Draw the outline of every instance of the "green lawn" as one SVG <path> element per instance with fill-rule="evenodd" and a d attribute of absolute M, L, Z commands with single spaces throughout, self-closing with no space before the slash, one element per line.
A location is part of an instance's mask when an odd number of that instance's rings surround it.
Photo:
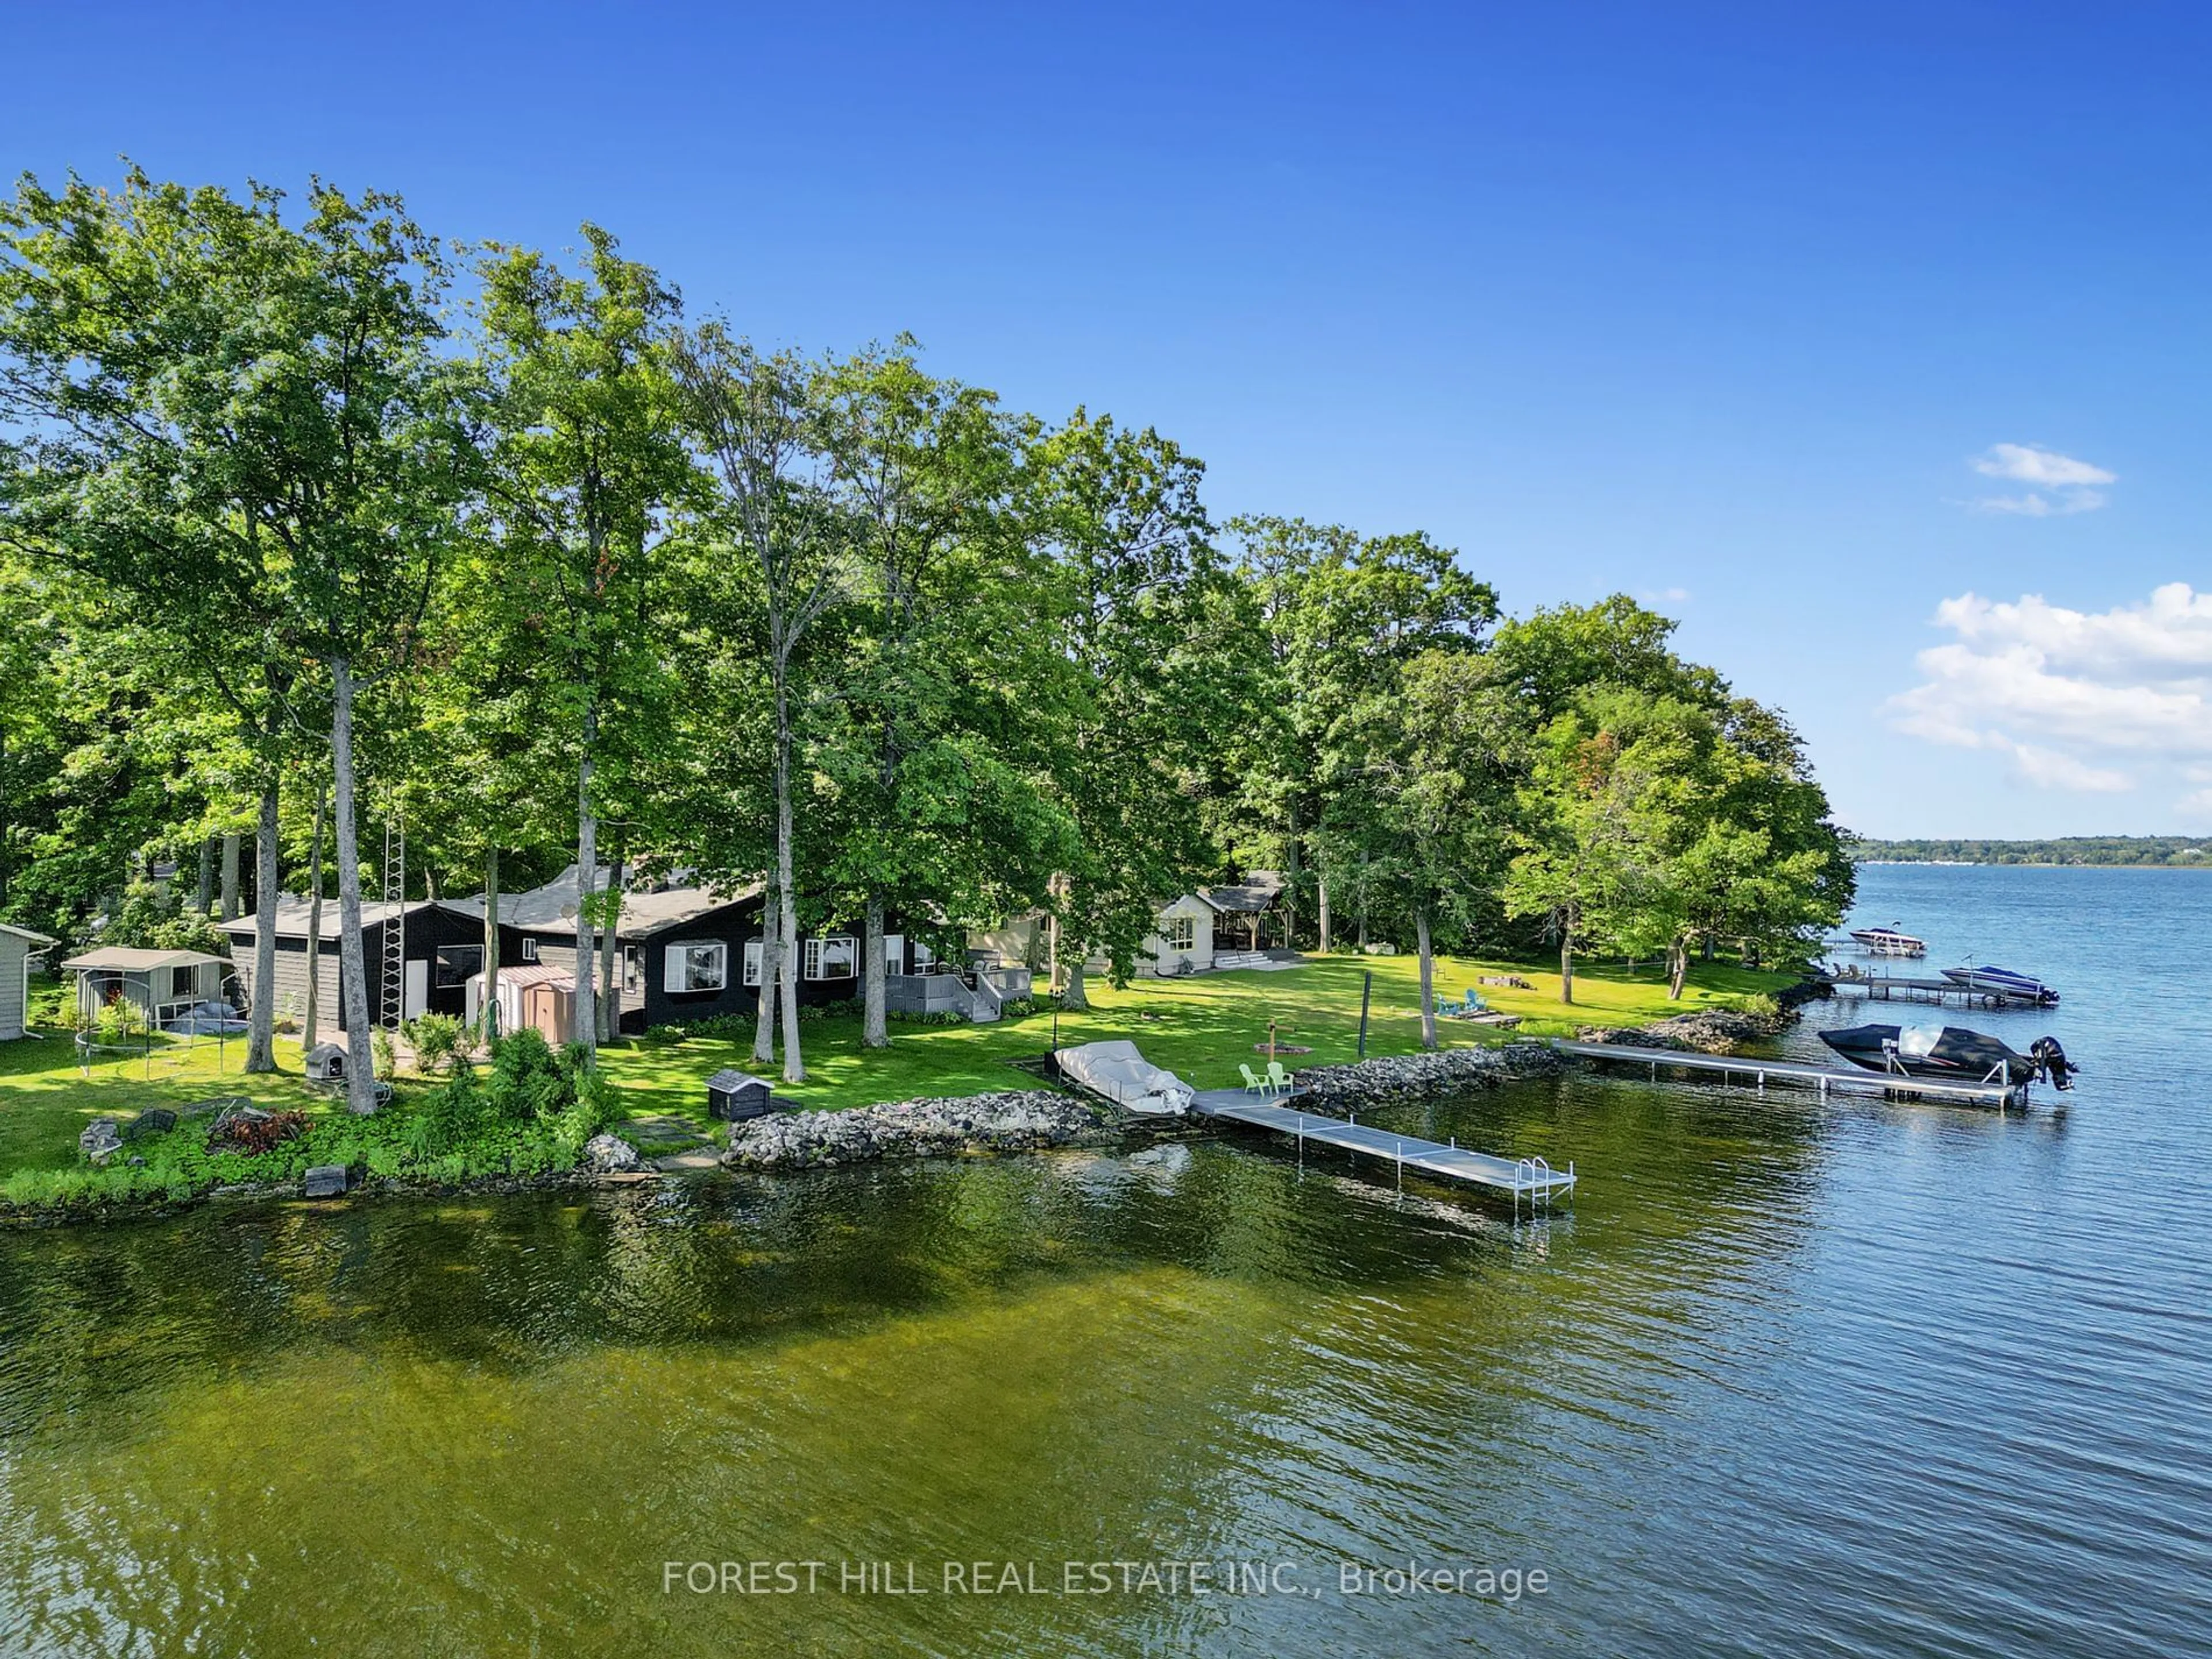
<path fill-rule="evenodd" d="M 1094 1012 L 1060 1018 L 1060 1045 L 1123 1036 L 1200 1088 L 1235 1085 L 1240 1060 L 1260 1066 L 1271 1019 L 1281 1042 L 1310 1048 L 1310 1055 L 1285 1057 L 1289 1065 L 1355 1059 L 1363 970 L 1375 974 L 1368 1053 L 1383 1056 L 1419 1048 L 1417 966 L 1412 957 L 1333 957 L 1285 971 L 1230 973 L 1093 988 Z M 243 1040 L 155 1038 L 150 1054 L 104 1055 L 82 1072 L 67 1032 L 46 1026 L 38 1036 L 0 1045 L 0 1173 L 75 1166 L 77 1133 L 95 1116 L 127 1117 L 152 1105 L 181 1108 L 222 1093 L 325 1115 L 342 1103 L 302 1081 L 298 1042 L 279 1037 L 277 1074 L 242 1076 Z M 960 1096 L 1029 1085 L 1006 1061 L 1042 1056 L 1053 1044 L 1053 1017 L 1046 1012 L 989 1027 L 896 1025 L 888 1051 L 863 1051 L 857 1018 L 810 1021 L 802 1027 L 810 1080 L 793 1089 L 775 1081 L 780 1103 L 828 1109 L 928 1096 Z M 1557 1002 L 1558 978 L 1518 964 L 1444 960 L 1438 964 L 1437 988 L 1455 999 L 1482 972 L 1518 972 L 1534 983 L 1529 992 L 1484 988 L 1492 1006 L 1527 1017 L 1516 1036 L 1565 1035 L 1579 1024 L 1637 1024 L 1693 1007 L 1735 1005 L 1786 986 L 1790 976 L 1716 967 L 1698 968 L 1682 1004 L 1668 1003 L 1659 969 L 1595 966 L 1577 973 L 1577 1005 L 1570 1012 Z M 723 1066 L 750 1067 L 745 1043 L 694 1038 L 629 1040 L 605 1052 L 602 1065 L 629 1116 L 673 1114 L 704 1121 L 704 1079 Z M 1448 1047 L 1507 1041 L 1510 1034 L 1443 1020 L 1438 1031 Z"/>
<path fill-rule="evenodd" d="M 1415 1052 L 1419 1047 L 1418 964 L 1413 957 L 1330 957 L 1285 971 L 1211 974 L 1182 980 L 1141 979 L 1123 990 L 1096 985 L 1091 1014 L 1062 1014 L 1058 1025 L 1060 1046 L 1116 1037 L 1136 1041 L 1147 1057 L 1204 1089 L 1237 1085 L 1239 1061 L 1265 1062 L 1254 1046 L 1266 1043 L 1272 1019 L 1280 1042 L 1312 1049 L 1286 1065 L 1356 1059 L 1363 971 L 1374 972 L 1368 1054 L 1377 1056 Z M 824 1110 L 928 1096 L 957 1096 L 1027 1085 L 1006 1061 L 1042 1055 L 1054 1043 L 1049 1012 L 993 1026 L 892 1026 L 892 1047 L 873 1054 L 861 1049 L 857 1018 L 810 1021 L 802 1027 L 809 1081 L 793 1088 L 772 1077 L 781 1104 Z M 1793 975 L 1701 966 L 1680 1004 L 1668 1001 L 1662 969 L 1598 966 L 1577 971 L 1577 1004 L 1568 1011 L 1558 1002 L 1559 978 L 1522 965 L 1449 959 L 1438 962 L 1437 989 L 1455 1000 L 1483 973 L 1516 973 L 1533 982 L 1529 991 L 1481 988 L 1492 1007 L 1525 1016 L 1516 1033 L 1440 1020 L 1439 1038 L 1447 1047 L 1501 1042 L 1516 1036 L 1570 1035 L 1578 1025 L 1635 1025 L 1697 1007 L 1733 1006 L 1790 984 Z M 705 1077 L 725 1066 L 750 1070 L 749 1043 L 693 1038 L 678 1042 L 642 1039 L 607 1052 L 601 1063 L 636 1115 L 673 1113 L 703 1118 Z"/>

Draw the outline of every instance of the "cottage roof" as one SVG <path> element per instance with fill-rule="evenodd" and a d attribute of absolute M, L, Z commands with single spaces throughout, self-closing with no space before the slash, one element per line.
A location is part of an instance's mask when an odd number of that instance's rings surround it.
<path fill-rule="evenodd" d="M 116 972 L 127 974 L 155 971 L 166 968 L 222 963 L 222 958 L 196 951 L 120 947 L 101 947 L 70 958 L 62 964 L 64 970 Z"/>
<path fill-rule="evenodd" d="M 1199 894 L 1218 910 L 1228 914 L 1257 914 L 1273 908 L 1280 899 L 1286 885 L 1279 872 L 1254 869 L 1243 883 L 1217 885 L 1200 890 Z"/>
<path fill-rule="evenodd" d="M 281 894 L 272 913 L 274 930 L 278 939 L 307 939 L 313 902 L 306 896 Z M 438 908 L 451 909 L 459 908 L 448 901 L 409 901 L 398 905 L 385 900 L 363 901 L 360 908 L 363 930 L 386 923 L 393 915 L 411 915 Z M 342 935 L 340 907 L 335 897 L 326 897 L 323 902 L 319 937 L 323 941 L 337 942 Z M 258 938 L 261 918 L 258 912 L 219 923 L 222 930 L 238 939 Z"/>
<path fill-rule="evenodd" d="M 33 946 L 40 948 L 50 947 L 57 942 L 52 939 L 31 930 L 9 924 L 0 923 L 0 933 L 8 934 L 25 941 Z"/>
<path fill-rule="evenodd" d="M 623 894 L 617 931 L 619 938 L 641 940 L 720 909 L 760 896 L 763 884 L 753 883 L 726 889 L 678 883 L 646 890 L 630 888 Z M 578 866 L 571 865 L 543 887 L 500 896 L 500 923 L 525 932 L 574 936 L 579 898 Z M 481 921 L 485 901 L 480 897 L 447 901 L 449 907 Z M 608 866 L 599 866 L 589 890 L 604 893 L 611 877 Z"/>

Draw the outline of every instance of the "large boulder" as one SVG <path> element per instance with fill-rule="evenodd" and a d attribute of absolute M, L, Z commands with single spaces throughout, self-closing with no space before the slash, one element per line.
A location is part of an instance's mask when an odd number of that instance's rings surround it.
<path fill-rule="evenodd" d="M 632 1173 L 645 1167 L 635 1148 L 629 1143 L 611 1133 L 602 1133 L 587 1141 L 583 1150 L 583 1165 L 587 1170 L 600 1174 Z"/>

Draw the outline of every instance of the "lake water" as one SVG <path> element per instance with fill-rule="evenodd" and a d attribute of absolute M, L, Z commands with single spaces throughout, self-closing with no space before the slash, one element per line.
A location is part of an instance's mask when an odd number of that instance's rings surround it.
<path fill-rule="evenodd" d="M 0 1652 L 87 1654 L 1381 1653 L 2150 1655 L 2212 1650 L 2212 1137 L 2203 1079 L 2211 1059 L 2212 875 L 2185 871 L 1869 868 L 1858 921 L 1897 921 L 1931 940 L 1931 966 L 1972 958 L 2041 971 L 2065 993 L 2058 1011 L 1949 1016 L 2015 1040 L 2051 1031 L 2086 1068 L 2074 1095 L 2020 1115 L 1579 1076 L 1394 1115 L 1406 1127 L 1578 1165 L 1579 1200 L 1547 1225 L 1438 1189 L 1408 1192 L 1230 1137 L 1152 1148 L 701 1185 L 672 1193 L 204 1209 L 163 1223 L 0 1237 Z M 685 1589 L 687 1564 L 804 1562 L 778 1595 L 774 1569 Z M 1488 1598 L 1363 1576 L 1413 1560 Z M 1185 1572 L 1086 1564 L 1207 1562 L 1203 1595 Z"/>

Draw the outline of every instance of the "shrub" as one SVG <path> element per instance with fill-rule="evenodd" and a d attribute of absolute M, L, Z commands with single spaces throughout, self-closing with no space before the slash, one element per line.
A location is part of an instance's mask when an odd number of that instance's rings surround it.
<path fill-rule="evenodd" d="M 457 1017 L 427 1013 L 406 1023 L 401 1029 L 415 1054 L 418 1071 L 424 1075 L 455 1073 L 468 1065 L 468 1032 L 465 1023 Z"/>

